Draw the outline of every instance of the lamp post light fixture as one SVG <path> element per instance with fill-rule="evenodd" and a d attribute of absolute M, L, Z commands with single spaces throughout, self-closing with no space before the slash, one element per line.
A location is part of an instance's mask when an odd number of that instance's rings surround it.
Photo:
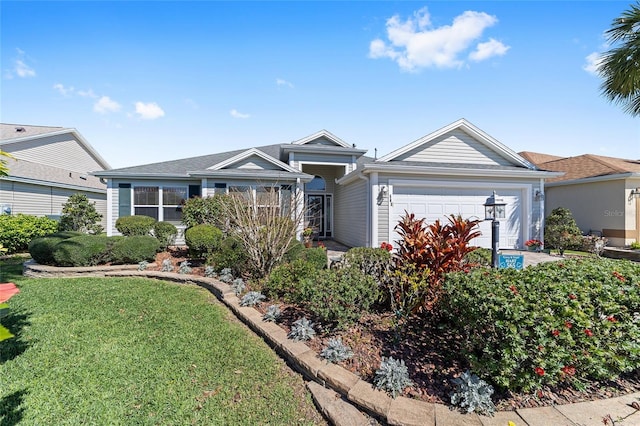
<path fill-rule="evenodd" d="M 500 224 L 498 219 L 504 219 L 506 216 L 506 204 L 503 198 L 499 197 L 494 190 L 493 194 L 486 200 L 484 205 L 485 209 L 485 220 L 492 220 L 492 268 L 498 268 L 499 231 Z"/>

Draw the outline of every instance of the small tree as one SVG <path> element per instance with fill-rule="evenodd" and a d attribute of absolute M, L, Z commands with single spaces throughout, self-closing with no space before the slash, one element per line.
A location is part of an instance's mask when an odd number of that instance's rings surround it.
<path fill-rule="evenodd" d="M 182 207 L 182 223 L 188 227 L 205 224 L 214 226 L 224 231 L 228 228 L 228 219 L 224 205 L 228 199 L 228 195 L 216 194 L 212 196 L 203 198 L 197 197 L 189 198 Z"/>
<path fill-rule="evenodd" d="M 570 249 L 580 246 L 582 241 L 582 232 L 578 227 L 569 209 L 563 207 L 559 207 L 554 209 L 545 221 L 545 247 L 558 249 L 561 256 L 563 256 L 566 249 Z"/>
<path fill-rule="evenodd" d="M 297 208 L 302 205 L 301 195 L 299 191 L 284 190 L 278 186 L 259 187 L 255 198 L 251 192 L 244 192 L 232 193 L 228 198 L 228 202 L 223 204 L 223 211 L 233 224 L 230 233 L 240 240 L 247 254 L 251 274 L 258 279 L 268 275 L 274 267 L 280 263 L 285 255 L 295 242 L 296 231 L 301 225 L 304 217 L 303 209 Z"/>
<path fill-rule="evenodd" d="M 98 213 L 95 207 L 95 202 L 91 203 L 85 194 L 78 193 L 71 195 L 63 207 L 59 228 L 62 231 L 76 231 L 86 233 L 100 234 L 104 228 L 97 223 L 102 219 L 102 215 Z"/>

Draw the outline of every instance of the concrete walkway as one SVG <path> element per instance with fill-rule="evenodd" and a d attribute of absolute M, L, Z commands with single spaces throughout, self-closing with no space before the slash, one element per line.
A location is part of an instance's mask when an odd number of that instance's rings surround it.
<path fill-rule="evenodd" d="M 509 426 L 509 421 L 519 426 L 640 426 L 640 392 L 609 399 L 554 406 L 498 412 L 493 418 L 474 414 L 464 414 L 445 405 L 425 402 L 400 396 L 392 398 L 351 372 L 335 364 L 328 363 L 319 357 L 317 353 L 302 342 L 290 340 L 284 330 L 274 323 L 264 321 L 261 314 L 255 308 L 240 306 L 240 300 L 230 286 L 215 279 L 191 275 L 154 271 L 140 271 L 129 268 L 99 267 L 85 268 L 58 268 L 36 264 L 30 261 L 24 264 L 24 275 L 32 277 L 71 276 L 85 275 L 115 277 L 137 276 L 198 285 L 209 290 L 243 322 L 266 341 L 288 364 L 299 371 L 309 380 L 308 387 L 319 408 L 332 424 L 340 426 L 362 425 L 369 426 L 376 423 L 367 413 L 375 416 L 382 424 L 397 425 L 456 426 Z M 535 263 L 555 259 L 545 254 L 525 252 L 525 258 Z"/>

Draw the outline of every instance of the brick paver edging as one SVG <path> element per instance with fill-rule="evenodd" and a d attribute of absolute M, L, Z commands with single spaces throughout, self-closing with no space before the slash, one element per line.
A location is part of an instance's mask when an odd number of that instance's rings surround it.
<path fill-rule="evenodd" d="M 92 276 L 115 277 L 139 277 L 159 279 L 204 287 L 211 292 L 251 329 L 263 338 L 278 354 L 286 359 L 289 364 L 308 378 L 324 386 L 332 389 L 362 410 L 371 413 L 392 425 L 449 425 L 480 426 L 507 425 L 510 420 L 518 426 L 525 425 L 536 426 L 541 425 L 576 425 L 575 416 L 566 408 L 574 406 L 581 412 L 597 405 L 590 402 L 571 404 L 559 410 L 555 407 L 532 408 L 498 412 L 492 417 L 461 413 L 441 404 L 430 403 L 400 396 L 394 399 L 344 368 L 321 359 L 316 352 L 303 343 L 289 339 L 285 330 L 272 322 L 263 321 L 261 313 L 252 307 L 242 307 L 232 287 L 216 279 L 184 274 L 154 271 L 138 271 L 136 265 L 121 267 L 61 268 L 42 265 L 30 261 L 23 264 L 24 275 L 30 277 L 69 277 Z M 640 398 L 640 392 L 606 401 L 593 401 L 599 403 L 612 401 L 618 409 L 633 400 Z M 351 416 L 343 422 L 339 417 L 329 416 L 335 425 L 368 424 Z M 602 424 L 601 418 L 608 414 L 606 405 L 589 417 L 598 421 L 588 424 Z M 329 406 L 321 408 L 326 414 L 331 411 Z M 627 416 L 639 413 L 632 409 Z M 311 385 L 310 389 L 314 395 L 316 391 Z M 583 418 L 578 415 L 582 425 Z"/>

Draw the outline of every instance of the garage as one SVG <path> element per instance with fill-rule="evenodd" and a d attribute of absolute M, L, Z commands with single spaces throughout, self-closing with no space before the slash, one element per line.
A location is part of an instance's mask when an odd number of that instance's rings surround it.
<path fill-rule="evenodd" d="M 426 217 L 426 223 L 432 223 L 439 218 L 441 222 L 448 223 L 447 217 L 451 214 L 458 214 L 467 219 L 484 219 L 484 203 L 492 191 L 486 188 L 451 187 L 420 185 L 393 185 L 390 212 L 390 219 L 391 235 L 396 235 L 393 229 L 405 212 L 413 213 L 419 218 Z M 523 210 L 522 206 L 523 192 L 522 188 L 503 188 L 495 187 L 496 190 L 506 203 L 506 218 L 500 221 L 500 233 L 499 248 L 504 249 L 522 248 L 523 241 Z M 491 222 L 483 220 L 480 224 L 481 236 L 472 240 L 472 244 L 480 247 L 491 248 Z"/>

